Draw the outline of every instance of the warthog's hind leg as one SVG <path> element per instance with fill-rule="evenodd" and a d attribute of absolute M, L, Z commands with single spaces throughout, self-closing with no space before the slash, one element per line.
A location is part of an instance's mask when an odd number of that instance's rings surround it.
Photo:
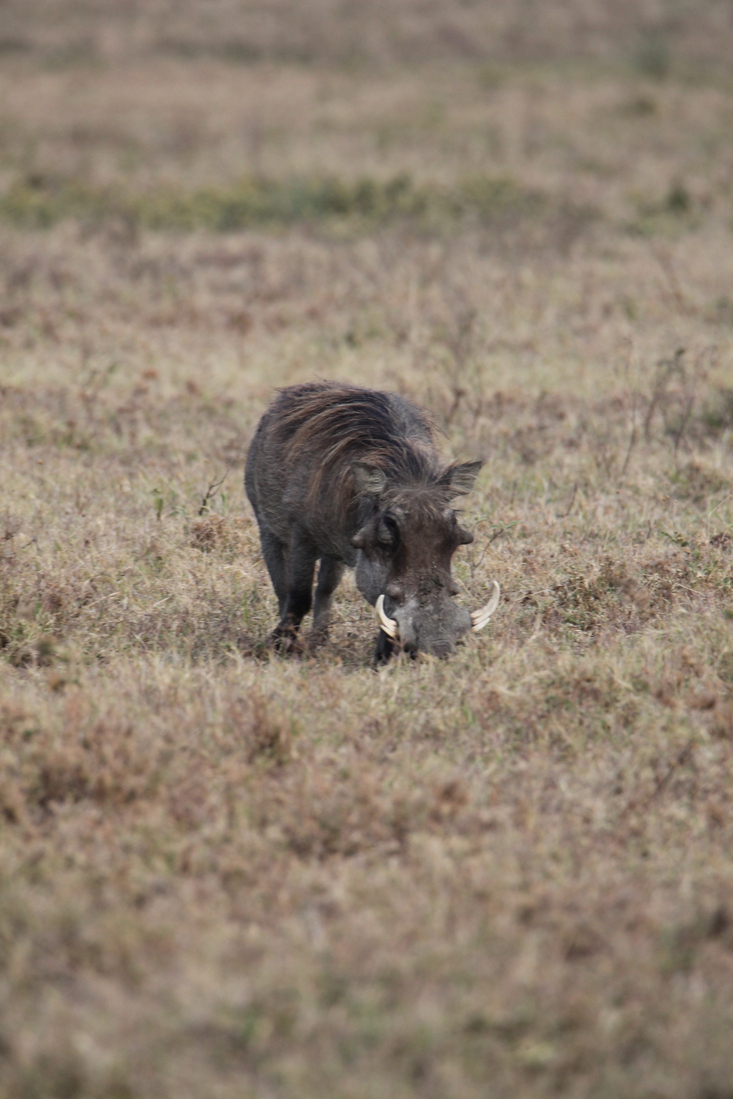
<path fill-rule="evenodd" d="M 278 600 L 278 607 L 281 617 L 284 611 L 287 595 L 287 569 L 284 545 L 273 533 L 261 525 L 260 530 L 260 537 L 263 554 L 270 578 Z"/>
<path fill-rule="evenodd" d="M 310 640 L 310 647 L 313 648 L 325 641 L 327 636 L 333 595 L 343 575 L 345 565 L 339 559 L 325 554 L 321 559 L 318 572 L 318 578 L 315 592 L 314 605 L 313 628 Z"/>

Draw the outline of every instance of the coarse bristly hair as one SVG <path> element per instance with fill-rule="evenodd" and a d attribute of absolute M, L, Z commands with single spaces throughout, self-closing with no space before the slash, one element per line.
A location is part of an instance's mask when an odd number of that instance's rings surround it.
<path fill-rule="evenodd" d="M 283 460 L 290 470 L 317 455 L 317 464 L 309 490 L 309 498 L 313 499 L 321 487 L 325 478 L 329 478 L 329 489 L 338 495 L 346 507 L 354 493 L 351 463 L 357 460 L 381 469 L 392 483 L 444 487 L 448 498 L 451 466 L 442 466 L 433 442 L 434 426 L 426 411 L 409 405 L 410 421 L 401 412 L 400 405 L 387 393 L 346 384 L 319 381 L 282 389 L 273 406 L 275 433 L 282 447 Z"/>

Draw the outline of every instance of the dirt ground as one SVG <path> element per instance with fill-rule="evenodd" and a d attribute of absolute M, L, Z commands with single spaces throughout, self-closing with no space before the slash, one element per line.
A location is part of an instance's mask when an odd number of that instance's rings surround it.
<path fill-rule="evenodd" d="M 42 1099 L 472 1099 L 552 1096 L 612 1099 L 732 1099 L 733 1067 L 733 15 L 725 3 L 417 3 L 110 3 L 9 0 L 0 14 L 0 1098 Z M 348 576 L 339 590 L 328 644 L 303 659 L 280 659 L 266 645 L 277 611 L 242 482 L 245 448 L 276 386 L 326 377 L 399 391 L 432 411 L 446 458 L 486 460 L 460 519 L 477 537 L 454 558 L 461 603 L 479 607 L 496 578 L 504 595 L 492 623 L 448 661 L 399 661 L 372 671 L 376 621 Z"/>

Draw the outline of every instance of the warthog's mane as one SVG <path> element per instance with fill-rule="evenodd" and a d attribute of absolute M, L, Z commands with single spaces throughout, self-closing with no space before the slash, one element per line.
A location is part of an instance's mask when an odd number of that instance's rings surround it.
<path fill-rule="evenodd" d="M 345 511 L 354 499 L 355 487 L 351 463 L 357 461 L 375 466 L 384 472 L 388 480 L 387 496 L 394 490 L 433 486 L 440 490 L 450 468 L 441 464 L 433 442 L 434 426 L 426 412 L 391 394 L 355 386 L 323 381 L 281 390 L 275 405 L 275 429 L 281 442 L 283 460 L 290 471 L 303 464 L 313 467 L 307 502 L 314 502 L 320 490 L 327 488 L 331 504 L 337 511 Z"/>

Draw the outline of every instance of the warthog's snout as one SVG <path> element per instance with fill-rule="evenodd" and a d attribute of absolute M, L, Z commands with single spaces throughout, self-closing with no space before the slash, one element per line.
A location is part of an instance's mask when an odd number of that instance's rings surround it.
<path fill-rule="evenodd" d="M 446 657 L 452 654 L 456 645 L 469 630 L 475 634 L 485 627 L 496 610 L 500 600 L 500 588 L 498 583 L 493 581 L 491 598 L 483 607 L 470 613 L 464 608 L 451 603 L 453 622 L 452 631 L 443 634 L 435 628 L 445 613 L 430 607 L 426 613 L 417 600 L 413 599 L 401 605 L 392 598 L 386 600 L 384 593 L 378 597 L 375 607 L 378 624 L 387 637 L 404 652 L 414 657 L 421 649 L 439 657 Z M 424 628 L 424 634 L 421 642 L 421 634 Z"/>

